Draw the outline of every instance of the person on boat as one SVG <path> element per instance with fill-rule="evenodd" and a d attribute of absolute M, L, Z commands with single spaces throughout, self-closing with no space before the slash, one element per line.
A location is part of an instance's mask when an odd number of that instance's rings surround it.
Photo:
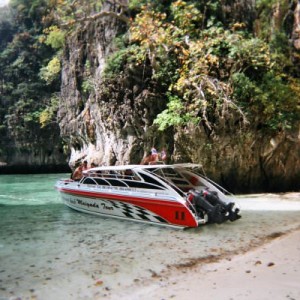
<path fill-rule="evenodd" d="M 152 158 L 151 159 L 152 154 L 150 150 L 146 156 L 147 157 L 144 157 L 140 163 L 142 165 L 148 165 Z"/>
<path fill-rule="evenodd" d="M 153 146 L 151 149 L 152 161 L 156 161 L 154 162 L 158 161 L 159 156 L 157 151 L 155 147 Z"/>
<path fill-rule="evenodd" d="M 146 157 L 144 158 L 143 159 L 140 164 L 143 165 L 151 165 L 156 163 L 157 159 L 158 158 L 154 155 L 153 157 L 152 151 L 149 151 Z"/>
<path fill-rule="evenodd" d="M 89 169 L 88 167 L 88 163 L 87 160 L 84 160 L 82 164 L 82 170 L 85 171 Z"/>
<path fill-rule="evenodd" d="M 83 169 L 84 165 L 83 163 L 79 165 L 72 174 L 71 178 L 75 181 L 79 181 L 82 178 L 83 174 Z"/>
<path fill-rule="evenodd" d="M 93 161 L 90 166 L 90 168 L 93 168 L 97 167 L 97 166 Z"/>
<path fill-rule="evenodd" d="M 124 179 L 133 179 L 134 175 L 132 171 L 133 170 L 127 169 L 124 171 Z"/>
<path fill-rule="evenodd" d="M 167 156 L 165 148 L 163 148 L 160 154 L 160 160 L 163 162 L 165 162 L 167 158 Z"/>

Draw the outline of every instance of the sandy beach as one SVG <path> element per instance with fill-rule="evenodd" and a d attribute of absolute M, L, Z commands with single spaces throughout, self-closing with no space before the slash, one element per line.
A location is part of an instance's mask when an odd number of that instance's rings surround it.
<path fill-rule="evenodd" d="M 242 254 L 231 257 L 227 257 L 217 262 L 201 264 L 194 267 L 179 268 L 177 271 L 172 271 L 167 275 L 146 283 L 142 286 L 126 292 L 122 295 L 116 295 L 111 297 L 111 299 L 200 299 L 220 299 L 224 300 L 245 299 L 257 299 L 261 300 L 278 299 L 300 299 L 300 229 L 290 233 L 270 239 L 264 244 L 254 249 Z"/>

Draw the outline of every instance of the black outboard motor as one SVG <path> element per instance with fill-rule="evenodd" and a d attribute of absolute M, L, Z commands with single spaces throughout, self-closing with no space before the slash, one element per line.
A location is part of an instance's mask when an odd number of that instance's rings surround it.
<path fill-rule="evenodd" d="M 206 190 L 202 191 L 205 199 L 214 206 L 219 205 L 222 207 L 222 212 L 226 214 L 228 220 L 233 221 L 234 221 L 241 218 L 241 216 L 237 213 L 239 213 L 239 209 L 238 208 L 234 208 L 235 204 L 232 202 L 227 203 L 221 200 L 218 196 L 217 192 L 215 191 L 209 191 L 208 189 L 204 189 Z"/>
<path fill-rule="evenodd" d="M 205 212 L 208 216 L 208 223 L 216 223 L 220 224 L 228 220 L 234 221 L 242 217 L 238 215 L 239 211 L 237 208 L 233 210 L 234 204 L 233 202 L 227 203 L 223 202 L 218 196 L 217 192 L 206 190 L 202 191 L 194 190 L 189 191 L 190 194 L 189 198 L 190 202 L 194 205 L 197 212 L 201 217 Z"/>

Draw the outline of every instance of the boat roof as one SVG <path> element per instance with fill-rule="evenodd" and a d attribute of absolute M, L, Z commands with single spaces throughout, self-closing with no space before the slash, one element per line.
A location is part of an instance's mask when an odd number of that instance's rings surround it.
<path fill-rule="evenodd" d="M 107 166 L 103 166 L 92 168 L 86 171 L 84 171 L 85 173 L 93 171 L 93 172 L 102 171 L 112 171 L 110 170 L 118 171 L 129 170 L 138 169 L 142 170 L 143 169 L 152 169 L 175 168 L 192 168 L 201 167 L 203 166 L 199 164 L 187 163 L 184 163 L 180 164 L 176 164 L 168 165 L 164 164 L 146 165 L 138 165 L 134 164 L 130 165 L 125 165 Z"/>

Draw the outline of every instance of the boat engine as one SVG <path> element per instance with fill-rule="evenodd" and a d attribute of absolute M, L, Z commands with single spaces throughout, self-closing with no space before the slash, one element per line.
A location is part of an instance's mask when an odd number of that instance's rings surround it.
<path fill-rule="evenodd" d="M 188 198 L 190 202 L 194 205 L 196 211 L 202 219 L 205 213 L 208 217 L 208 223 L 216 223 L 220 224 L 228 220 L 234 221 L 242 217 L 237 213 L 239 213 L 239 208 L 234 208 L 235 204 L 233 202 L 227 203 L 223 202 L 218 196 L 217 191 L 210 191 L 207 189 L 201 191 L 195 190 L 190 190 Z"/>

